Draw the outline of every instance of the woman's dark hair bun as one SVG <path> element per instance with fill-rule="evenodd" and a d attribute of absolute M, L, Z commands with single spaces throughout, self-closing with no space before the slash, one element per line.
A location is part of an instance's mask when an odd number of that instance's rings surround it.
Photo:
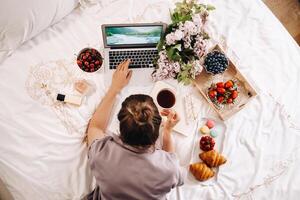
<path fill-rule="evenodd" d="M 145 106 L 138 109 L 137 108 L 136 115 L 137 117 L 135 119 L 137 123 L 145 123 L 150 121 L 153 117 L 154 113 L 151 108 L 147 107 L 149 106 Z"/>
<path fill-rule="evenodd" d="M 120 124 L 120 136 L 122 141 L 130 145 L 145 146 L 149 145 L 153 145 L 157 139 L 159 134 L 159 129 L 161 121 L 161 117 L 158 110 L 151 97 L 147 95 L 140 94 L 136 95 L 132 95 L 126 98 L 122 105 L 121 109 L 118 115 L 118 117 Z"/>

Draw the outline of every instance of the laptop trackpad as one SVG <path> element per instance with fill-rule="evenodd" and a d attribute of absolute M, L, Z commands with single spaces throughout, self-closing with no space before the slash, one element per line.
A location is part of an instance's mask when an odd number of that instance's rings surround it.
<path fill-rule="evenodd" d="M 152 80 L 152 76 L 151 75 L 153 72 L 153 68 L 143 68 L 139 69 L 133 69 L 132 76 L 129 85 L 142 86 L 148 86 L 154 83 Z"/>

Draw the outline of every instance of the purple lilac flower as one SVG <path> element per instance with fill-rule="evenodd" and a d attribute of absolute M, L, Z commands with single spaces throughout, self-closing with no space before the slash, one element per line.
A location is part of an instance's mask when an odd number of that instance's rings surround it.
<path fill-rule="evenodd" d="M 167 57 L 167 54 L 165 50 L 164 50 L 159 53 L 159 60 L 158 58 L 157 64 L 158 68 L 156 70 L 152 75 L 153 80 L 156 81 L 171 78 L 175 78 L 177 74 L 180 70 L 180 63 L 178 62 L 174 62 L 170 61 Z"/>

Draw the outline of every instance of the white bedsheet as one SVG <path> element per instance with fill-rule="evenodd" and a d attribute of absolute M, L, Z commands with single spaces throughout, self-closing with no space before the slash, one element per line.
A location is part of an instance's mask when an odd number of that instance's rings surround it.
<path fill-rule="evenodd" d="M 1 109 L 0 114 L 0 175 L 16 199 L 79 199 L 93 189 L 92 176 L 87 165 L 86 147 L 82 142 L 85 128 L 88 120 L 104 93 L 103 74 L 99 73 L 91 74 L 82 73 L 72 62 L 75 58 L 74 54 L 84 47 L 91 46 L 102 48 L 100 24 L 107 23 L 169 21 L 168 13 L 171 2 L 163 0 L 116 0 L 106 7 L 96 5 L 84 10 L 78 9 L 59 23 L 49 28 L 38 36 L 27 42 L 0 66 Z M 297 170 L 300 164 L 300 50 L 296 43 L 260 0 L 212 0 L 205 2 L 210 2 L 218 8 L 210 15 L 209 28 L 213 39 L 220 42 L 226 48 L 228 53 L 237 63 L 240 69 L 255 85 L 260 95 L 244 109 L 226 122 L 227 130 L 225 137 L 223 153 L 228 158 L 228 162 L 220 168 L 216 183 L 210 186 L 188 185 L 173 190 L 169 195 L 169 199 L 298 199 L 300 192 L 300 174 Z M 85 78 L 92 82 L 97 89 L 84 103 L 79 109 L 52 104 L 39 87 L 43 84 L 51 86 L 50 90 L 68 93 L 74 92 L 71 82 L 80 77 Z M 182 165 L 186 165 L 190 157 L 192 139 L 175 133 L 176 149 Z M 201 116 L 216 116 L 201 96 L 197 95 L 201 103 Z M 127 88 L 122 93 L 120 99 L 131 93 L 151 91 L 150 88 Z M 184 93 L 195 89 L 178 86 Z"/>

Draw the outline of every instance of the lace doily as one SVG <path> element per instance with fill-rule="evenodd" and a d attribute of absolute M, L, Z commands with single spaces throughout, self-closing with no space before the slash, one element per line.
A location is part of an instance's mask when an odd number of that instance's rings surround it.
<path fill-rule="evenodd" d="M 65 104 L 56 100 L 56 97 L 59 92 L 63 90 L 67 90 L 68 88 L 72 88 L 74 81 L 80 77 L 75 74 L 75 70 L 69 70 L 74 67 L 74 63 L 63 60 L 60 60 L 47 63 L 42 63 L 31 67 L 27 80 L 25 84 L 26 89 L 29 96 L 34 100 L 45 106 L 47 106 L 52 109 L 58 118 L 69 133 L 73 133 L 78 131 L 78 127 L 76 127 L 77 122 L 70 112 L 70 109 L 74 109 L 76 107 L 69 107 Z"/>

